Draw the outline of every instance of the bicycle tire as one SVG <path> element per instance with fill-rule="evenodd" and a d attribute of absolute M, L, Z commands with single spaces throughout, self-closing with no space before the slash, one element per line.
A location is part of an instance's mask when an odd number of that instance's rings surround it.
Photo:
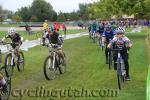
<path fill-rule="evenodd" d="M 8 77 L 6 80 L 6 84 L 7 88 L 6 86 L 7 90 L 3 90 L 2 89 L 1 94 L 0 98 L 1 96 L 0 100 L 9 100 L 11 92 L 11 77 Z"/>
<path fill-rule="evenodd" d="M 24 69 L 25 60 L 24 55 L 22 51 L 20 51 L 20 56 L 19 61 L 17 58 L 17 68 L 19 72 L 23 71 Z M 21 66 L 22 63 L 22 68 Z"/>
<path fill-rule="evenodd" d="M 55 74 L 56 69 L 53 69 L 53 68 L 48 68 L 47 64 L 50 61 L 50 65 L 49 66 L 52 67 L 53 65 L 52 65 L 53 57 L 51 55 L 46 57 L 45 61 L 44 61 L 44 66 L 43 65 L 44 75 L 47 80 L 52 80 L 55 79 L 56 75 Z M 50 73 L 46 71 L 50 71 L 52 73 L 52 75 L 49 75 Z M 48 68 L 48 69 L 47 69 Z"/>
<path fill-rule="evenodd" d="M 62 58 L 58 58 L 62 61 L 59 62 L 61 62 L 59 66 L 59 70 L 60 74 L 62 74 L 66 72 L 66 68 L 67 64 L 66 57 L 65 53 L 63 51 L 64 55 L 64 60 L 63 62 Z"/>
<path fill-rule="evenodd" d="M 109 51 L 109 54 L 108 57 L 109 55 L 108 59 L 109 63 L 108 66 L 109 64 L 109 69 L 111 69 L 112 63 L 111 51 Z"/>
<path fill-rule="evenodd" d="M 13 74 L 13 72 L 14 66 L 12 65 L 11 64 L 12 55 L 11 54 L 7 54 L 5 60 L 5 72 L 7 77 L 11 77 Z M 8 60 L 10 60 L 9 64 L 10 62 L 10 66 L 7 62 L 8 62 Z M 9 57 L 10 57 L 10 58 L 9 59 Z M 14 62 L 13 61 L 13 63 L 14 63 Z"/>
<path fill-rule="evenodd" d="M 117 66 L 117 79 L 118 87 L 121 91 L 122 87 L 121 84 L 122 78 L 122 74 L 121 76 L 120 69 L 121 65 L 120 61 L 118 61 Z"/>

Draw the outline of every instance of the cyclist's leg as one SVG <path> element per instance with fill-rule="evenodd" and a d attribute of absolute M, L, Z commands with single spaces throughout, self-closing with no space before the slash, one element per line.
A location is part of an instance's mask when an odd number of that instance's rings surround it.
<path fill-rule="evenodd" d="M 106 45 L 105 54 L 106 60 L 106 64 L 108 64 L 108 53 L 109 51 L 107 47 L 107 43 Z"/>
<path fill-rule="evenodd" d="M 20 49 L 20 44 L 15 44 L 14 47 L 16 54 L 18 62 L 20 58 L 20 52 L 19 47 Z"/>
<path fill-rule="evenodd" d="M 65 55 L 61 47 L 59 49 L 58 47 L 58 52 L 57 52 L 60 58 L 62 58 L 62 59 L 64 63 L 64 59 Z"/>
<path fill-rule="evenodd" d="M 117 60 L 117 52 L 115 50 L 113 53 L 114 66 L 114 70 L 117 70 L 117 62 L 116 64 Z"/>
<path fill-rule="evenodd" d="M 122 56 L 124 60 L 125 67 L 126 73 L 126 77 L 129 78 L 130 77 L 129 74 L 129 68 L 128 57 L 128 53 L 127 52 L 123 52 L 122 55 Z"/>

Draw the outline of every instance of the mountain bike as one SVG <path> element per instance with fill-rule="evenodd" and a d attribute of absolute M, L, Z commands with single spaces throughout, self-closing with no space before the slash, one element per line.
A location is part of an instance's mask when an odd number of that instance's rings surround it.
<path fill-rule="evenodd" d="M 46 58 L 44 62 L 44 67 L 43 68 L 45 77 L 47 80 L 51 80 L 55 78 L 56 76 L 57 71 L 59 70 L 59 73 L 62 74 L 66 72 L 66 56 L 64 52 L 63 51 L 64 57 L 65 58 L 61 58 L 58 53 L 59 48 L 57 44 L 50 44 L 48 45 L 49 49 L 49 54 Z"/>
<path fill-rule="evenodd" d="M 113 63 L 117 63 L 117 71 L 116 69 L 117 80 L 118 86 L 121 91 L 122 87 L 122 86 L 125 81 L 126 73 L 125 68 L 124 61 L 121 55 L 121 53 L 122 49 L 113 49 L 111 50 L 117 52 L 117 61 Z"/>
<path fill-rule="evenodd" d="M 96 38 L 96 31 L 93 31 L 92 34 L 92 39 L 95 44 Z"/>
<path fill-rule="evenodd" d="M 112 63 L 112 54 L 111 49 L 108 49 L 108 68 L 111 69 Z"/>
<path fill-rule="evenodd" d="M 11 91 L 11 76 L 7 77 L 7 76 L 4 70 L 5 70 L 5 66 L 1 67 L 0 68 L 0 75 L 2 75 L 6 82 L 6 84 L 4 85 L 1 84 L 0 87 L 0 100 L 9 100 L 10 95 Z M 2 66 L 1 64 L 0 66 Z"/>
<path fill-rule="evenodd" d="M 5 59 L 5 66 L 4 64 L 5 68 L 6 76 L 8 77 L 13 75 L 13 71 L 16 64 L 17 66 L 17 68 L 19 72 L 23 71 L 24 69 L 24 64 L 25 60 L 23 52 L 20 50 L 19 51 L 19 55 L 17 55 L 17 51 L 11 47 L 11 43 L 3 43 L 7 45 L 8 52 Z"/>
<path fill-rule="evenodd" d="M 98 37 L 98 45 L 103 52 L 104 49 L 104 45 L 102 41 L 102 36 L 100 34 Z"/>

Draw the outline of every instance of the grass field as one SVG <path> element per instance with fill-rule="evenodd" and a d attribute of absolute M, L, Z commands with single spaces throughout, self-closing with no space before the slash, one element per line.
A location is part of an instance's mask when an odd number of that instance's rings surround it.
<path fill-rule="evenodd" d="M 114 70 L 108 70 L 108 66 L 105 63 L 104 52 L 100 51 L 97 45 L 98 44 L 95 44 L 90 40 L 88 36 L 84 36 L 86 37 L 82 37 L 65 41 L 63 46 L 65 53 L 66 51 L 68 66 L 67 71 L 65 74 L 61 75 L 57 75 L 56 79 L 49 81 L 48 81 L 44 78 L 43 69 L 43 64 L 44 60 L 48 54 L 48 48 L 42 47 L 43 46 L 38 46 L 34 48 L 30 48 L 28 52 L 24 52 L 26 60 L 26 63 L 24 72 L 19 73 L 16 68 L 14 71 L 15 71 L 13 78 L 12 76 L 12 86 L 13 90 L 20 89 L 35 89 L 40 86 L 44 86 L 44 89 L 52 90 L 53 89 L 64 89 L 68 88 L 81 89 L 83 88 L 92 90 L 95 89 L 114 89 L 114 90 L 118 89 L 117 84 L 116 76 Z M 52 98 L 48 97 L 30 97 L 26 95 L 23 96 L 21 100 L 145 100 L 146 98 L 146 87 L 147 65 L 148 63 L 147 58 L 147 51 L 146 46 L 145 37 L 143 33 L 140 33 L 136 34 L 128 34 L 129 37 L 133 43 L 133 47 L 130 51 L 130 57 L 129 61 L 130 65 L 130 73 L 132 81 L 128 82 L 125 83 L 122 90 L 119 93 L 118 97 L 76 97 L 76 98 L 72 96 L 68 97 L 60 97 L 56 98 L 57 94 L 56 92 L 54 93 L 56 94 L 52 95 Z M 20 100 L 20 98 L 18 97 L 11 97 L 11 99 L 9 100 Z M 27 93 L 23 91 L 22 91 L 22 93 Z"/>

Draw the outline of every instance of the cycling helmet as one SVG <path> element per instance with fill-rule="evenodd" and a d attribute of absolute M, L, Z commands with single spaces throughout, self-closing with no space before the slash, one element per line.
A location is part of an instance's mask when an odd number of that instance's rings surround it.
<path fill-rule="evenodd" d="M 125 32 L 123 28 L 120 27 L 116 29 L 118 30 L 115 31 L 116 34 L 124 34 Z"/>
<path fill-rule="evenodd" d="M 112 29 L 111 26 L 112 25 L 107 25 L 105 28 L 106 31 L 110 31 Z"/>
<path fill-rule="evenodd" d="M 10 27 L 12 28 L 8 29 L 8 35 L 12 35 L 12 34 L 16 33 L 16 29 L 14 27 Z"/>

